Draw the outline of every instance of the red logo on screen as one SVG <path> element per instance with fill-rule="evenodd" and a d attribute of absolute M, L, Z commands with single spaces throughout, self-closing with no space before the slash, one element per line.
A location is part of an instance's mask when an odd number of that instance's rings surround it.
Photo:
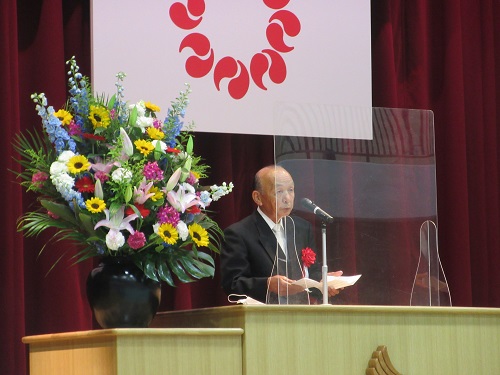
<path fill-rule="evenodd" d="M 220 84 L 223 79 L 229 79 L 228 92 L 231 97 L 238 100 L 245 96 L 252 82 L 260 89 L 267 90 L 262 78 L 267 74 L 273 83 L 280 84 L 285 81 L 287 73 L 286 63 L 282 55 L 291 51 L 295 48 L 285 43 L 285 36 L 294 37 L 300 33 L 301 27 L 300 21 L 294 13 L 284 9 L 290 0 L 263 0 L 264 4 L 275 12 L 269 19 L 266 31 L 266 36 L 269 46 L 254 54 L 251 59 L 249 67 L 244 63 L 231 56 L 225 56 L 221 58 L 216 58 L 215 53 L 209 38 L 205 34 L 193 32 L 202 23 L 205 10 L 205 0 L 187 0 L 187 5 L 180 2 L 172 4 L 169 11 L 171 20 L 178 28 L 189 31 L 193 31 L 184 37 L 179 46 L 179 53 L 188 47 L 194 53 L 186 59 L 185 66 L 186 71 L 192 78 L 199 78 L 209 75 L 213 70 L 213 78 L 216 89 L 221 90 Z"/>

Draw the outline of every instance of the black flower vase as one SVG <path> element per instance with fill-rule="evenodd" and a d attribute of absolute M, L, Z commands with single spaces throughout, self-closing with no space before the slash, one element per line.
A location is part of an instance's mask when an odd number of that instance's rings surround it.
<path fill-rule="evenodd" d="M 144 328 L 148 327 L 155 315 L 159 306 L 161 297 L 161 284 L 149 278 L 129 259 L 121 257 L 108 257 L 103 259 L 99 265 L 91 271 L 87 279 L 87 297 L 95 318 L 102 328 Z"/>

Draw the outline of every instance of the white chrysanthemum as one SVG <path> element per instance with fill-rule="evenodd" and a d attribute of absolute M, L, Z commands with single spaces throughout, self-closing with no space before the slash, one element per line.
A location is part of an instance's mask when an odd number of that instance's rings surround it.
<path fill-rule="evenodd" d="M 106 243 L 107 247 L 111 250 L 117 250 L 125 244 L 125 238 L 121 232 L 120 231 L 110 230 L 106 236 Z"/>
<path fill-rule="evenodd" d="M 139 115 L 136 122 L 136 126 L 140 128 L 141 128 L 142 132 L 144 133 L 147 127 L 152 127 L 153 125 L 154 118 L 150 117 L 140 116 Z"/>
<path fill-rule="evenodd" d="M 183 221 L 179 221 L 176 227 L 177 230 L 180 238 L 181 238 L 182 241 L 185 241 L 187 238 L 189 234 L 189 231 L 187 226 Z"/>
<path fill-rule="evenodd" d="M 75 153 L 71 152 L 73 151 L 65 150 L 58 156 L 58 161 L 63 163 L 67 163 L 74 155 L 75 157 Z"/>
<path fill-rule="evenodd" d="M 123 168 L 117 168 L 117 169 L 113 171 L 111 175 L 111 179 L 115 182 L 130 182 L 133 176 L 132 172 L 130 170 Z"/>
<path fill-rule="evenodd" d="M 65 174 L 68 172 L 68 168 L 66 162 L 62 162 L 56 161 L 52 163 L 50 169 L 50 175 L 53 176 L 57 176 L 61 174 Z"/>

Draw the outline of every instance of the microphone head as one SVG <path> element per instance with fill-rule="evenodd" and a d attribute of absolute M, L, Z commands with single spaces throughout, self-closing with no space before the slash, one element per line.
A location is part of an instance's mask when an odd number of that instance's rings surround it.
<path fill-rule="evenodd" d="M 310 199 L 306 198 L 302 198 L 301 201 L 302 206 L 308 209 L 312 209 L 314 208 L 314 204 Z"/>

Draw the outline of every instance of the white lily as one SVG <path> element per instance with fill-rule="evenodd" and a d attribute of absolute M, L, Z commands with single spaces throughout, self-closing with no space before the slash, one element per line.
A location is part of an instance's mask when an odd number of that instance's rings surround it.
<path fill-rule="evenodd" d="M 184 183 L 179 185 L 177 192 L 172 190 L 167 193 L 167 199 L 171 206 L 175 208 L 179 212 L 184 213 L 186 209 L 195 205 L 200 205 L 201 203 L 200 199 L 195 193 L 194 189 L 190 184 Z"/>
<path fill-rule="evenodd" d="M 172 175 L 169 179 L 165 187 L 165 193 L 167 193 L 173 189 L 177 184 L 181 176 L 181 172 L 182 172 L 181 168 L 178 168 Z"/>
<path fill-rule="evenodd" d="M 110 230 L 106 237 L 113 238 L 119 238 L 122 230 L 127 230 L 130 234 L 134 234 L 134 230 L 130 223 L 132 221 L 136 219 L 138 215 L 134 213 L 124 218 L 124 206 L 122 206 L 110 219 L 110 213 L 108 209 L 104 210 L 106 218 L 96 223 L 94 230 L 102 226 L 108 227 Z M 111 250 L 117 250 L 116 246 L 112 246 Z"/>
<path fill-rule="evenodd" d="M 134 150 L 132 142 L 129 137 L 126 131 L 121 127 L 120 128 L 120 136 L 122 140 L 123 148 L 123 152 L 129 157 L 133 155 L 133 150 Z"/>

